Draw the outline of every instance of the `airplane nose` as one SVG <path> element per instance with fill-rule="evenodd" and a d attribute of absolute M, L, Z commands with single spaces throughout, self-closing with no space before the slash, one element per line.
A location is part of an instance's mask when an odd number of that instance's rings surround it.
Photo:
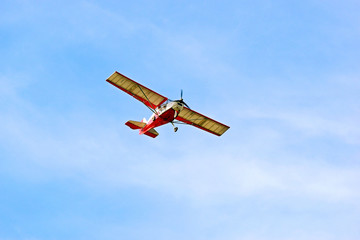
<path fill-rule="evenodd" d="M 172 108 L 176 111 L 177 111 L 177 112 L 182 110 L 183 106 L 181 103 L 177 103 L 175 104 L 174 104 Z"/>

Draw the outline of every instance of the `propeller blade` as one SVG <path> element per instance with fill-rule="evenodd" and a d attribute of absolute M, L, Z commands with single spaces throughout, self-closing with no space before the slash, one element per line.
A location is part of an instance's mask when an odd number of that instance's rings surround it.
<path fill-rule="evenodd" d="M 188 108 L 190 109 L 190 107 L 182 100 L 181 102 Z"/>
<path fill-rule="evenodd" d="M 190 109 L 190 107 L 184 102 L 183 97 L 183 91 L 181 88 L 181 99 L 179 100 L 175 100 L 174 102 L 182 103 L 184 105 L 188 108 Z"/>

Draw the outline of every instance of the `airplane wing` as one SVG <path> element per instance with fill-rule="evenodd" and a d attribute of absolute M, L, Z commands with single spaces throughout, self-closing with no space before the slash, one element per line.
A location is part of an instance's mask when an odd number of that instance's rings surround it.
<path fill-rule="evenodd" d="M 216 121 L 207 117 L 188 108 L 184 107 L 180 112 L 176 119 L 185 123 L 196 127 L 216 135 L 220 136 L 230 128 L 230 127 Z"/>
<path fill-rule="evenodd" d="M 153 109 L 155 109 L 156 108 L 167 100 L 167 98 L 159 94 L 140 84 L 121 74 L 116 71 L 109 77 L 106 81 L 127 93 L 143 103 L 147 106 Z"/>

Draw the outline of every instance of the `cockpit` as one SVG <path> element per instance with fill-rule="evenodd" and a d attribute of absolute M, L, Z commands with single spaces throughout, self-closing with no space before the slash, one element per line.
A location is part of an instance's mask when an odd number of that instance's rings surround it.
<path fill-rule="evenodd" d="M 155 109 L 158 114 L 160 114 L 171 108 L 172 108 L 177 111 L 180 111 L 182 109 L 183 105 L 182 103 L 176 100 L 176 101 L 167 100 L 166 102 L 165 102 L 161 105 Z"/>

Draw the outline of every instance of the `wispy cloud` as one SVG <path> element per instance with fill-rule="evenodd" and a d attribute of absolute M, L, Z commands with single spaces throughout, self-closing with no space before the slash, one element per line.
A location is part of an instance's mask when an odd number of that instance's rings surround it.
<path fill-rule="evenodd" d="M 326 116 L 326 114 L 318 113 L 311 111 L 305 111 L 297 110 L 299 111 L 289 110 L 268 110 L 253 109 L 249 110 L 245 110 L 239 113 L 238 117 L 243 118 L 251 118 L 255 120 L 261 119 L 271 121 L 277 121 L 301 132 L 302 135 L 313 136 L 331 136 L 351 144 L 360 144 L 360 129 L 357 123 L 356 113 L 352 116 L 340 116 L 336 115 Z"/>
<path fill-rule="evenodd" d="M 202 203 L 206 202 L 211 203 L 221 202 L 249 196 L 256 196 L 280 198 L 285 197 L 324 201 L 326 202 L 343 201 L 355 203 L 359 197 L 357 186 L 360 180 L 359 175 L 360 169 L 342 169 L 326 164 L 310 164 L 306 161 L 306 163 L 288 164 L 276 164 L 259 160 L 243 159 L 239 157 L 211 153 L 211 155 L 204 154 L 192 156 L 177 163 L 167 163 L 163 161 L 156 161 L 151 164 L 153 170 L 150 174 L 147 170 L 149 166 L 145 164 L 133 168 L 135 175 L 141 176 L 139 184 L 189 198 Z"/>
<path fill-rule="evenodd" d="M 284 155 L 281 142 L 267 157 L 255 151 L 258 147 L 257 142 L 248 142 L 248 147 L 242 148 L 240 142 L 230 138 L 226 145 L 210 149 L 203 143 L 196 143 L 197 148 L 191 151 L 193 143 L 191 140 L 178 146 L 169 143 L 162 146 L 152 142 L 148 147 L 129 144 L 122 135 L 123 130 L 108 116 L 94 118 L 95 112 L 69 112 L 47 115 L 39 107 L 25 101 L 9 83 L 3 80 L 2 84 L 7 90 L 8 102 L 3 101 L 3 106 L 12 106 L 16 100 L 17 107 L 3 112 L 0 119 L 2 145 L 22 156 L 15 165 L 31 166 L 18 172 L 14 170 L 13 174 L 27 175 L 31 178 L 71 177 L 80 181 L 86 180 L 95 186 L 104 184 L 114 190 L 127 186 L 137 186 L 162 192 L 170 196 L 179 197 L 198 203 L 217 204 L 247 197 L 284 198 L 298 198 L 328 202 L 342 201 L 355 204 L 359 198 L 360 169 L 352 167 L 340 167 L 325 161 L 316 161 L 312 163 L 310 159 L 302 159 L 290 152 Z M 305 118 L 290 114 L 262 114 L 256 113 L 250 117 L 264 117 L 277 119 L 309 133 L 330 132 L 347 140 L 357 136 L 353 128 L 347 129 L 322 119 L 316 121 L 312 118 Z M 189 150 L 175 160 L 171 160 L 171 150 L 161 150 L 172 147 L 176 153 L 185 148 Z M 249 139 L 258 139 L 264 137 L 264 132 L 250 132 Z M 134 134 L 135 142 L 149 140 L 146 138 L 141 138 Z M 269 140 L 274 138 L 270 133 Z"/>

